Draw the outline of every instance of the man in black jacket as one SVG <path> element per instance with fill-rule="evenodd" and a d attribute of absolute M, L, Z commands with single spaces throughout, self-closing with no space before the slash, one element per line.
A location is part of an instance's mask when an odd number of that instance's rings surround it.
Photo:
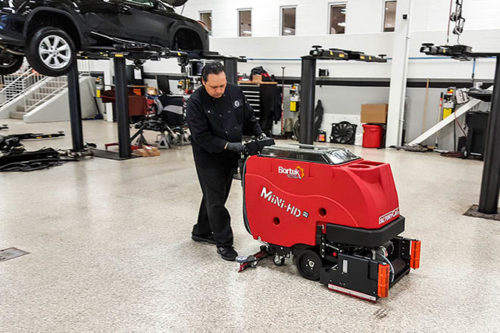
<path fill-rule="evenodd" d="M 225 72 L 222 65 L 216 62 L 207 64 L 202 71 L 202 80 L 203 86 L 196 90 L 187 103 L 187 112 L 186 117 L 191 133 L 193 154 L 196 168 L 203 196 L 199 211 L 198 220 L 192 231 L 192 240 L 206 242 L 217 245 L 217 251 L 223 259 L 232 261 L 236 258 L 237 254 L 233 247 L 233 235 L 230 223 L 230 215 L 225 207 L 225 203 L 229 194 L 233 175 L 236 170 L 238 161 L 245 148 L 241 142 L 243 132 L 261 137 L 262 131 L 254 115 L 254 111 L 246 101 L 242 91 L 238 86 L 227 84 Z"/>

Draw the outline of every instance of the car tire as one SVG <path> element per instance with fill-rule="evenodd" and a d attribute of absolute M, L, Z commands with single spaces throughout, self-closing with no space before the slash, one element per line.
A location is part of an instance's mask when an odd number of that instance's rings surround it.
<path fill-rule="evenodd" d="M 27 59 L 31 66 L 39 73 L 48 76 L 60 76 L 68 73 L 71 67 L 76 60 L 76 50 L 74 41 L 66 32 L 59 28 L 55 27 L 43 27 L 34 33 L 28 43 L 27 49 L 25 53 Z"/>
<path fill-rule="evenodd" d="M 0 75 L 8 75 L 16 72 L 22 66 L 24 57 L 19 55 L 15 55 L 10 53 L 2 53 L 4 54 L 0 54 Z"/>

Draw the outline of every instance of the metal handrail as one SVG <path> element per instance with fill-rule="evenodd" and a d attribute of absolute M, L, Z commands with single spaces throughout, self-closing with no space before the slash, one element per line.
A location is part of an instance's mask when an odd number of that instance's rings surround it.
<path fill-rule="evenodd" d="M 30 68 L 24 72 L 20 75 L 16 75 L 15 79 L 0 91 L 0 108 L 26 93 L 27 89 L 40 82 L 46 79 L 46 77 L 36 72 L 32 72 L 31 68 Z M 9 79 L 13 77 L 13 75 L 5 75 L 4 78 L 4 82 Z"/>
<path fill-rule="evenodd" d="M 23 111 L 27 114 L 28 113 L 37 107 L 49 100 L 60 92 L 68 86 L 66 77 L 56 77 L 47 80 L 46 83 L 54 82 L 57 83 L 65 83 L 51 91 L 46 95 L 44 97 L 40 98 L 33 104 L 28 106 L 26 102 L 28 98 L 25 99 L 25 111 Z M 31 94 L 31 95 L 35 95 L 42 92 L 36 91 Z M 47 87 L 42 87 L 41 86 L 39 90 L 46 88 Z M 59 79 L 64 78 L 61 80 Z"/>
<path fill-rule="evenodd" d="M 33 74 L 31 68 L 28 68 L 27 70 L 20 75 L 17 75 L 17 78 L 6 86 L 0 90 L 0 94 L 4 92 L 6 90 L 11 86 L 16 84 L 18 82 L 16 81 L 22 80 L 24 76 L 28 75 Z M 11 76 L 15 76 L 12 74 L 8 75 L 3 75 L 3 80 L 4 82 L 6 77 L 7 78 Z"/>
<path fill-rule="evenodd" d="M 35 72 L 30 68 L 14 78 L 12 75 L 2 77 L 7 81 L 10 77 L 13 81 L 7 84 L 4 88 L 0 90 L 0 108 L 19 97 L 24 96 L 23 100 L 18 102 L 17 106 L 24 106 L 23 113 L 27 114 L 34 109 L 45 103 L 65 89 L 66 89 L 68 85 L 66 76 L 54 77 L 47 77 L 36 72 Z M 79 78 L 85 75 L 84 73 L 80 73 Z"/>

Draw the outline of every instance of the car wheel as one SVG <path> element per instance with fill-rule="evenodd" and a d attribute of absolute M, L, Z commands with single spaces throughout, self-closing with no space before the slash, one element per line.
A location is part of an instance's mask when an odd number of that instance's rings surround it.
<path fill-rule="evenodd" d="M 0 54 L 0 75 L 6 75 L 11 74 L 15 72 L 20 68 L 23 63 L 23 61 L 24 57 L 22 56 L 4 52 L 4 53 Z"/>
<path fill-rule="evenodd" d="M 33 35 L 28 44 L 26 55 L 29 63 L 35 70 L 41 74 L 49 76 L 59 76 L 68 73 L 76 58 L 75 44 L 71 37 L 61 29 L 56 27 L 44 27 L 39 30 Z"/>
<path fill-rule="evenodd" d="M 0 75 L 8 75 L 16 72 L 20 68 L 23 63 L 23 61 L 24 57 L 19 55 L 12 54 L 12 53 L 11 53 L 4 52 L 0 53 Z"/>

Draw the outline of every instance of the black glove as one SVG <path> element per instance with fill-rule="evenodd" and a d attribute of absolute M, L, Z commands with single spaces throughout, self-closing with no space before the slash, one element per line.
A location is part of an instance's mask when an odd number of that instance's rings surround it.
<path fill-rule="evenodd" d="M 226 149 L 237 153 L 241 153 L 245 151 L 246 148 L 242 143 L 238 142 L 228 142 L 226 146 Z"/>
<path fill-rule="evenodd" d="M 257 140 L 261 141 L 262 140 L 266 139 L 267 137 L 265 133 L 260 134 L 257 138 Z"/>

